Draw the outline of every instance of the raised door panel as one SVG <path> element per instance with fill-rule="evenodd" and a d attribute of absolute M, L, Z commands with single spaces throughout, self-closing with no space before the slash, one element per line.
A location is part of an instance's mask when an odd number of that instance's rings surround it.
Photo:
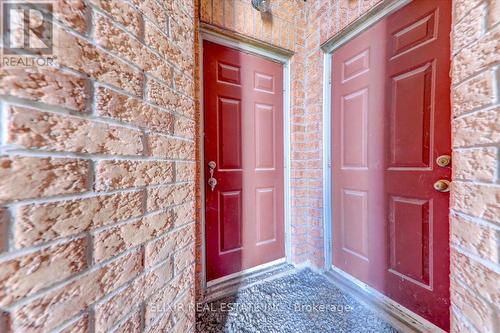
<path fill-rule="evenodd" d="M 256 213 L 257 245 L 261 245 L 276 240 L 276 201 L 274 188 L 258 188 L 256 191 Z"/>
<path fill-rule="evenodd" d="M 274 107 L 271 105 L 257 103 L 255 106 L 255 151 L 256 169 L 274 169 L 275 165 L 275 132 L 274 134 L 275 124 Z"/>
<path fill-rule="evenodd" d="M 342 242 L 343 250 L 348 252 L 367 262 L 369 261 L 368 256 L 368 193 L 364 191 L 360 191 L 344 189 L 342 192 L 341 209 L 341 221 Z"/>
<path fill-rule="evenodd" d="M 219 220 L 220 244 L 219 248 L 221 253 L 226 253 L 229 251 L 233 251 L 241 249 L 242 243 L 241 239 L 242 231 L 242 195 L 241 191 L 229 191 L 220 193 Z"/>
<path fill-rule="evenodd" d="M 430 217 L 432 213 L 431 209 L 432 205 L 428 200 L 392 196 L 390 200 L 390 210 L 389 212 L 390 224 L 389 230 L 390 234 L 389 240 L 390 254 L 390 272 L 411 282 L 427 288 L 430 288 L 431 257 L 429 241 L 432 237 L 432 229 Z"/>
<path fill-rule="evenodd" d="M 242 118 L 241 102 L 238 100 L 221 97 L 219 97 L 218 110 L 218 122 L 219 134 L 218 141 L 219 163 L 219 169 L 242 169 L 242 131 L 241 133 L 242 128 L 241 124 Z"/>
<path fill-rule="evenodd" d="M 363 89 L 347 95 L 342 98 L 341 107 L 341 122 L 342 126 L 340 130 L 341 132 L 342 168 L 366 168 L 368 151 L 367 142 L 367 125 L 368 89 Z"/>
<path fill-rule="evenodd" d="M 431 115 L 433 111 L 432 97 L 433 91 L 433 63 L 427 63 L 422 66 L 400 74 L 392 78 L 392 88 L 390 120 L 391 150 L 390 148 L 390 167 L 405 168 L 429 168 L 431 160 L 432 152 L 431 138 L 432 136 Z"/>

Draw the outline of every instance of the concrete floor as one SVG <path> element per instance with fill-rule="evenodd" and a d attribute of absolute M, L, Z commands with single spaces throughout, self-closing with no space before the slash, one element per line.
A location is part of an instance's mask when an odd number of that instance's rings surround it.
<path fill-rule="evenodd" d="M 348 332 L 372 332 L 376 333 L 397 332 L 390 324 L 378 317 L 370 310 L 336 287 L 324 277 L 308 269 L 304 269 L 282 277 L 238 291 L 235 295 L 229 296 L 209 303 L 205 303 L 201 311 L 197 313 L 197 332 L 209 333 L 224 332 L 236 333 L 257 332 L 267 333 L 290 332 L 312 332 L 316 333 L 327 332 L 343 333 Z"/>

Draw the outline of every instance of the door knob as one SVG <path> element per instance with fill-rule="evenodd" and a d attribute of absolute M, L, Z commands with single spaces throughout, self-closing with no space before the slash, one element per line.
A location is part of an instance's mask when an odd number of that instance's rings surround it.
<path fill-rule="evenodd" d="M 449 165 L 451 162 L 451 156 L 449 155 L 440 155 L 436 160 L 436 164 L 441 167 L 445 167 Z"/>
<path fill-rule="evenodd" d="M 434 189 L 440 192 L 449 192 L 450 190 L 450 182 L 447 180 L 441 179 L 437 181 L 436 181 L 433 186 L 434 186 Z"/>
<path fill-rule="evenodd" d="M 210 161 L 208 164 L 210 174 L 210 178 L 208 180 L 208 184 L 210 187 L 212 192 L 215 188 L 217 184 L 217 180 L 214 177 L 214 173 L 216 166 L 216 162 L 214 161 Z"/>
<path fill-rule="evenodd" d="M 217 184 L 217 180 L 215 178 L 211 177 L 210 179 L 209 177 L 208 183 L 211 189 L 211 191 L 215 191 L 214 190 Z"/>

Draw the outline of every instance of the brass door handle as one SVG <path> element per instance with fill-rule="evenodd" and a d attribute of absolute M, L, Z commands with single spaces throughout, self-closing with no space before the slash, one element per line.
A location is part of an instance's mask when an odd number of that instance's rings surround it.
<path fill-rule="evenodd" d="M 216 166 L 216 162 L 214 161 L 210 161 L 208 164 L 210 174 L 210 178 L 208 180 L 208 184 L 210 187 L 212 192 L 215 188 L 217 184 L 217 180 L 214 177 L 214 173 Z"/>
<path fill-rule="evenodd" d="M 449 155 L 441 155 L 436 158 L 436 164 L 441 167 L 445 167 L 449 165 L 451 162 L 451 156 Z"/>
<path fill-rule="evenodd" d="M 435 190 L 439 191 L 440 192 L 449 192 L 450 190 L 450 182 L 447 180 L 441 179 L 437 181 L 436 181 L 433 186 Z"/>

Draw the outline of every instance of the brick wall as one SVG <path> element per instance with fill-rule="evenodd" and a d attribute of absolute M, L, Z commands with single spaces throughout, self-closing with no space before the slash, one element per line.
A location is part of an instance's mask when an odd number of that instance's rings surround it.
<path fill-rule="evenodd" d="M 180 308 L 194 303 L 195 154 L 194 57 L 194 1 L 121 0 L 57 1 L 55 5 L 54 22 L 56 64 L 52 67 L 26 68 L 0 68 L 1 130 L 0 185 L 0 331 L 5 332 L 95 332 L 159 331 L 165 329 L 186 332 L 193 324 L 193 314 Z"/>
<path fill-rule="evenodd" d="M 499 254 L 500 232 L 500 181 L 499 177 L 500 117 L 500 77 L 498 65 L 500 61 L 500 0 L 454 0 L 452 43 L 452 87 L 453 181 L 450 221 L 451 231 L 451 278 L 452 332 L 500 332 L 500 258 Z"/>

